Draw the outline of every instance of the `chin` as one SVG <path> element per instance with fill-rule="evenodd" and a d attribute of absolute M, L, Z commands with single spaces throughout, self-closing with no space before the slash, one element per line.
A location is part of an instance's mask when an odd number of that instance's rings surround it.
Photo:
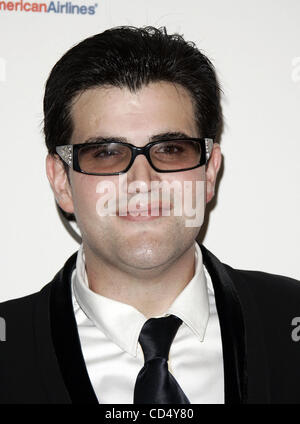
<path fill-rule="evenodd" d="M 163 265 L 172 255 L 172 252 L 168 252 L 165 248 L 160 248 L 150 243 L 144 243 L 143 245 L 127 247 L 125 251 L 119 251 L 119 256 L 122 261 L 128 265 L 135 268 L 145 269 L 149 269 Z"/>

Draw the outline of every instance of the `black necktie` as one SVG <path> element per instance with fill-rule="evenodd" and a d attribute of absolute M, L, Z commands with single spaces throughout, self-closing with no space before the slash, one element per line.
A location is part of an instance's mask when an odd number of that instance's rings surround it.
<path fill-rule="evenodd" d="M 168 357 L 171 344 L 183 320 L 173 315 L 161 318 L 152 318 L 146 321 L 140 333 L 139 340 L 141 346 L 144 353 L 145 363 L 137 377 L 134 392 L 134 404 L 189 404 L 190 402 L 182 390 L 174 377 L 168 370 Z"/>

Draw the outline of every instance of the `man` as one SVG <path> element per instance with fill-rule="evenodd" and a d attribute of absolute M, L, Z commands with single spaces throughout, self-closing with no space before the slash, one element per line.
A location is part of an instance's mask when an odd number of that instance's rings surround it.
<path fill-rule="evenodd" d="M 64 213 L 75 218 L 82 236 L 81 248 L 72 255 L 50 283 L 37 293 L 0 304 L 0 314 L 5 320 L 7 328 L 6 341 L 1 343 L 0 396 L 1 403 L 180 403 L 298 403 L 300 396 L 299 345 L 292 336 L 292 320 L 300 314 L 300 282 L 288 278 L 259 272 L 236 270 L 222 263 L 204 247 L 195 241 L 204 218 L 205 206 L 213 197 L 221 159 L 220 147 L 217 142 L 222 126 L 219 86 L 211 62 L 191 43 L 187 43 L 180 35 L 168 35 L 165 29 L 120 27 L 109 30 L 83 41 L 66 53 L 53 68 L 46 85 L 44 104 L 46 142 L 49 153 L 46 161 L 47 175 L 57 203 Z M 158 185 L 157 197 L 152 195 Z"/>

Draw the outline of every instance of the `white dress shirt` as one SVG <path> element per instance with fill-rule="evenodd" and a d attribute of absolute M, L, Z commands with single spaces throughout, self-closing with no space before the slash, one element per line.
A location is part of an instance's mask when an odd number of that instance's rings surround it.
<path fill-rule="evenodd" d="M 105 297 L 94 292 L 89 288 L 85 265 L 85 255 L 81 244 L 78 253 L 76 267 L 72 276 L 72 298 L 82 351 L 91 383 L 99 402 L 105 404 L 133 404 L 133 397 L 135 382 L 138 374 L 144 364 L 144 356 L 138 340 L 140 332 L 147 319 L 143 314 L 130 305 Z M 195 272 L 194 276 L 177 297 L 167 311 L 158 317 L 173 314 L 181 318 L 182 322 L 171 346 L 169 356 L 169 370 L 174 376 L 191 403 L 224 403 L 224 379 L 222 346 L 219 322 L 211 279 L 202 262 L 202 253 L 197 243 L 195 243 Z"/>

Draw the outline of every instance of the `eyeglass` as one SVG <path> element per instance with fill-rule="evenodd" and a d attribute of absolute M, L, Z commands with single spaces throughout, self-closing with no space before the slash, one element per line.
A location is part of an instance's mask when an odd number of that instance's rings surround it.
<path fill-rule="evenodd" d="M 56 146 L 56 151 L 60 158 L 75 171 L 90 175 L 97 175 L 101 176 L 112 175 L 117 175 L 125 173 L 130 169 L 136 157 L 141 154 L 145 156 L 151 166 L 155 171 L 163 173 L 185 171 L 190 170 L 206 164 L 211 154 L 213 143 L 213 139 L 209 138 L 189 138 L 185 139 L 173 139 L 151 142 L 143 147 L 137 147 L 131 144 L 117 141 L 111 142 L 96 142 Z"/>

